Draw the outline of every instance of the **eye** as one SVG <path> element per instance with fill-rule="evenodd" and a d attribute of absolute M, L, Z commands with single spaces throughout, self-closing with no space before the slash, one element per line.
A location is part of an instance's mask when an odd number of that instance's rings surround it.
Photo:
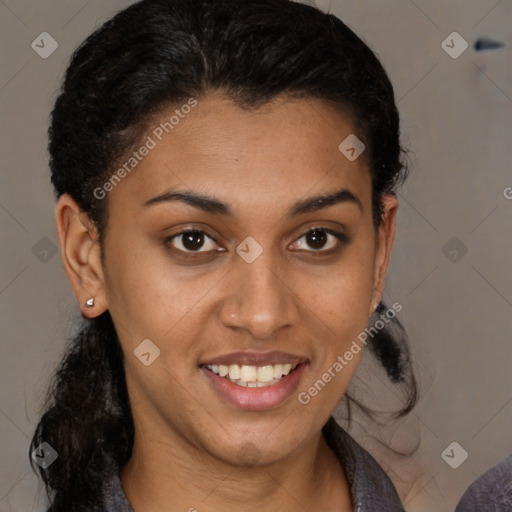
<path fill-rule="evenodd" d="M 214 240 L 202 230 L 188 230 L 176 234 L 166 238 L 165 243 L 166 245 L 170 243 L 177 250 L 186 253 L 201 253 L 208 252 L 215 250 L 216 244 Z M 206 248 L 205 250 L 199 250 Z"/>
<path fill-rule="evenodd" d="M 317 252 L 323 254 L 330 254 L 339 251 L 344 244 L 348 243 L 349 239 L 345 234 L 328 228 L 316 227 L 306 232 L 306 233 L 293 244 L 294 248 L 300 249 L 305 248 L 310 252 Z M 307 246 L 312 247 L 312 251 L 307 249 Z M 329 244 L 329 238 L 331 239 Z"/>
<path fill-rule="evenodd" d="M 343 245 L 349 242 L 349 238 L 345 234 L 328 228 L 316 227 L 309 230 L 305 233 L 292 245 L 293 249 L 305 250 L 308 252 L 315 252 L 324 255 L 332 254 L 339 251 Z M 186 230 L 168 237 L 164 241 L 165 245 L 171 244 L 173 249 L 186 255 L 191 255 L 199 253 L 217 252 L 226 251 L 222 248 L 216 249 L 217 245 L 214 239 L 202 230 Z M 308 245 L 311 249 L 307 249 Z"/>

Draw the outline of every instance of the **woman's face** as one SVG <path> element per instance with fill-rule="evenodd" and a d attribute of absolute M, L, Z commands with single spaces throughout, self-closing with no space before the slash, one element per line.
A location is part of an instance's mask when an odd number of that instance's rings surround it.
<path fill-rule="evenodd" d="M 164 112 L 147 133 L 156 145 L 139 161 L 135 169 L 107 194 L 109 217 L 104 246 L 105 258 L 102 279 L 105 305 L 111 313 L 125 356 L 125 367 L 136 430 L 167 444 L 183 441 L 230 464 L 274 462 L 290 454 L 318 432 L 341 399 L 362 354 L 358 353 L 313 397 L 305 401 L 305 393 L 342 357 L 366 325 L 381 291 L 393 236 L 396 199 L 387 197 L 385 222 L 377 232 L 372 222 L 370 173 L 362 156 L 350 162 L 337 147 L 354 129 L 348 118 L 318 100 L 277 100 L 258 111 L 245 111 L 218 94 L 203 98 L 167 133 L 156 130 L 176 109 Z M 334 202 L 311 201 L 314 197 L 332 195 L 344 190 Z M 287 364 L 298 365 L 288 375 L 280 377 Z M 242 377 L 238 384 L 228 381 L 225 366 L 233 380 Z M 184 199 L 187 195 L 200 196 L 209 200 Z"/>

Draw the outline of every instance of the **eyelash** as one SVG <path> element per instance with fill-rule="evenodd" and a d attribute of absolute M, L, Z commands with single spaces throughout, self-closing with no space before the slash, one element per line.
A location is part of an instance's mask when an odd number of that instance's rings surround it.
<path fill-rule="evenodd" d="M 306 251 L 321 256 L 331 255 L 340 251 L 343 245 L 346 245 L 350 241 L 348 236 L 343 233 L 336 231 L 326 227 L 314 227 L 309 229 L 304 233 L 301 236 L 297 241 L 308 235 L 310 232 L 317 231 L 324 232 L 336 238 L 338 241 L 337 247 L 326 250 L 318 249 L 320 250 L 308 250 Z M 204 235 L 214 241 L 216 241 L 204 231 L 197 229 L 188 229 L 168 237 L 164 241 L 164 245 L 166 246 L 174 239 L 190 233 Z M 173 248 L 172 250 L 180 252 L 186 258 L 194 258 L 198 254 L 206 254 L 210 252 L 225 252 L 223 251 L 185 251 L 181 249 Z"/>

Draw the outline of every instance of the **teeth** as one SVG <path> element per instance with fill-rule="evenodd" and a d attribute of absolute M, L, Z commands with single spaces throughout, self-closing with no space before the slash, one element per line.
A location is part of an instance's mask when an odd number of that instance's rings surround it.
<path fill-rule="evenodd" d="M 229 366 L 229 375 L 230 379 L 235 380 L 240 379 L 240 377 L 241 369 L 239 365 L 234 364 Z"/>
<path fill-rule="evenodd" d="M 274 378 L 278 378 L 277 379 L 281 377 L 283 373 L 282 371 L 283 367 L 283 365 L 279 364 L 275 365 L 274 366 Z"/>
<path fill-rule="evenodd" d="M 241 365 L 234 364 L 228 365 L 208 365 L 207 367 L 214 373 L 229 380 L 234 383 L 243 387 L 263 387 L 270 386 L 279 382 L 282 377 L 288 375 L 291 371 L 297 367 L 297 364 L 292 364 L 288 363 L 283 365 L 279 364 L 273 365 L 258 366 Z"/>
<path fill-rule="evenodd" d="M 273 366 L 269 365 L 267 366 L 258 367 L 257 372 L 257 381 L 264 383 L 272 381 L 274 377 L 274 370 Z"/>
<path fill-rule="evenodd" d="M 247 382 L 251 381 L 255 381 L 257 377 L 257 371 L 256 367 L 243 365 L 241 368 L 240 375 L 240 379 Z"/>

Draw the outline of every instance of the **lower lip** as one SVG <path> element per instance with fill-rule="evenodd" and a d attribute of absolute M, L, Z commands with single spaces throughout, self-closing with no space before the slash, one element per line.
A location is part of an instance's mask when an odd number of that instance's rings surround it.
<path fill-rule="evenodd" d="M 306 363 L 300 363 L 292 372 L 285 376 L 276 384 L 269 386 L 257 388 L 250 388 L 239 386 L 216 374 L 204 366 L 200 368 L 212 384 L 214 388 L 220 395 L 237 408 L 247 410 L 263 410 L 273 408 L 282 404 L 297 388 L 302 375 L 306 367 Z"/>

